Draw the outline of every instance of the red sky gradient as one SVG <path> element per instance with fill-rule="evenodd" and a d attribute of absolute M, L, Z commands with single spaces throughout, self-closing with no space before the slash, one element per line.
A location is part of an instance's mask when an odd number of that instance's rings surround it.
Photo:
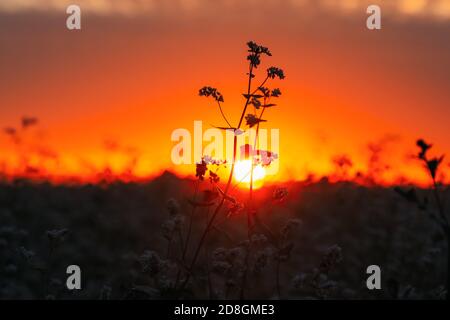
<path fill-rule="evenodd" d="M 224 110 L 236 124 L 244 101 L 242 97 L 246 83 L 246 41 L 253 40 L 272 49 L 273 57 L 264 60 L 260 72 L 272 65 L 283 67 L 287 79 L 276 84 L 283 92 L 277 107 L 269 110 L 267 127 L 280 128 L 280 172 L 273 180 L 303 179 L 309 174 L 324 175 L 335 171 L 331 159 L 336 154 L 347 154 L 355 164 L 352 173 L 359 171 L 367 172 L 371 155 L 368 145 L 380 147 L 379 161 L 374 165 L 384 170 L 377 178 L 380 182 L 397 182 L 402 177 L 414 182 L 424 182 L 426 178 L 420 165 L 412 156 L 416 153 L 415 140 L 421 137 L 433 143 L 432 154 L 438 155 L 450 152 L 450 132 L 448 126 L 450 118 L 450 10 L 443 1 L 440 8 L 422 7 L 423 13 L 412 6 L 401 9 L 383 6 L 382 31 L 368 31 L 365 26 L 366 12 L 361 0 L 355 8 L 350 0 L 346 9 L 315 5 L 305 0 L 301 7 L 288 1 L 260 3 L 251 1 L 232 2 L 220 1 L 215 6 L 195 0 L 197 7 L 172 6 L 135 11 L 121 8 L 109 11 L 91 6 L 85 1 L 87 11 L 82 13 L 82 31 L 68 31 L 65 27 L 65 3 L 42 10 L 33 7 L 19 8 L 14 1 L 8 0 L 0 8 L 0 127 L 19 127 L 21 116 L 37 116 L 39 125 L 25 131 L 21 145 L 15 145 L 7 135 L 0 136 L 0 169 L 10 174 L 18 174 L 26 163 L 52 175 L 90 176 L 109 166 L 116 173 L 129 169 L 137 176 L 155 175 L 167 168 L 183 174 L 193 172 L 193 166 L 173 167 L 170 162 L 171 132 L 178 127 L 193 130 L 193 120 L 203 120 L 205 124 L 222 124 L 216 105 L 198 95 L 198 89 L 205 85 L 217 86 L 225 98 Z M 449 177 L 449 157 L 442 166 Z"/>

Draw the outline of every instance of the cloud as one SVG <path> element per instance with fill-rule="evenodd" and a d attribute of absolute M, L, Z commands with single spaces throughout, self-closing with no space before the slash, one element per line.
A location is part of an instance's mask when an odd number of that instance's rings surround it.
<path fill-rule="evenodd" d="M 281 8 L 302 10 L 305 9 L 312 9 L 332 11 L 337 14 L 353 14 L 357 12 L 365 13 L 365 9 L 371 4 L 378 4 L 382 9 L 382 13 L 395 17 L 403 18 L 408 17 L 423 17 L 437 19 L 450 19 L 450 1 L 446 0 L 399 0 L 395 1 L 389 0 L 283 0 L 277 1 L 273 0 L 262 2 L 253 0 L 135 0 L 11 0 L 1 0 L 0 5 L 0 11 L 13 13 L 24 11 L 38 11 L 42 12 L 63 11 L 71 4 L 78 4 L 84 12 L 106 15 L 115 14 L 127 15 L 158 14 L 163 12 L 175 15 L 187 12 L 194 14 L 201 14 L 210 10 L 220 8 L 226 10 L 230 8 L 245 8 L 250 6 L 255 7 L 259 10 L 270 10 L 276 7 Z"/>

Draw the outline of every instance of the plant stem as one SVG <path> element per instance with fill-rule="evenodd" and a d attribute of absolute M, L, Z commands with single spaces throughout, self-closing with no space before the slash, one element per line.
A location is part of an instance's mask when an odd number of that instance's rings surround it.
<path fill-rule="evenodd" d="M 229 191 L 234 171 L 235 164 L 237 152 L 237 137 L 238 136 L 234 135 L 233 152 L 233 159 L 229 176 L 224 193 L 220 202 L 216 208 L 210 220 L 201 237 L 198 245 L 196 249 L 186 277 L 180 288 L 180 291 L 184 290 L 191 276 L 193 268 L 196 262 L 200 251 L 210 230 L 213 225 L 215 219 L 223 206 Z M 242 112 L 237 128 L 238 129 L 241 127 L 244 116 L 248 106 L 250 100 L 250 96 L 251 86 L 253 74 L 253 66 L 250 62 L 248 84 L 247 90 L 248 94 L 245 105 Z M 266 79 L 263 83 L 265 83 Z"/>
<path fill-rule="evenodd" d="M 435 178 L 433 178 L 433 191 L 437 204 L 439 213 L 442 220 L 445 225 L 446 228 L 450 227 L 449 226 L 448 220 L 445 214 L 441 199 L 440 198 L 438 191 L 438 187 L 437 182 Z"/>
<path fill-rule="evenodd" d="M 244 299 L 244 295 L 249 265 L 248 265 L 251 252 L 251 234 L 253 226 L 253 214 L 257 215 L 256 214 L 253 209 L 253 180 L 254 162 L 254 158 L 251 154 L 250 184 L 249 193 L 249 197 L 247 215 L 247 234 L 249 243 L 246 254 L 245 263 L 245 268 L 241 288 L 240 299 L 242 300 Z M 256 151 L 258 138 L 260 124 L 258 121 L 255 136 L 254 143 L 252 151 Z M 259 117 L 260 121 L 264 112 L 265 108 L 264 106 Z M 268 80 L 268 76 L 263 82 L 258 88 L 260 87 Z M 266 98 L 264 98 L 264 105 L 266 105 Z"/>
<path fill-rule="evenodd" d="M 253 213 L 253 178 L 254 164 L 254 160 L 252 156 L 251 161 L 250 181 L 249 200 L 249 206 L 247 222 L 248 222 L 248 232 L 250 236 L 250 229 L 252 225 L 252 218 L 251 214 Z M 252 151 L 254 152 L 257 148 L 258 137 L 259 133 L 260 123 L 259 121 L 257 124 L 255 136 L 254 143 Z M 263 107 L 259 117 L 258 119 L 261 120 L 263 115 L 266 108 L 264 107 Z M 266 105 L 266 98 L 264 98 L 264 105 Z"/>
<path fill-rule="evenodd" d="M 231 124 L 229 122 L 226 117 L 224 113 L 221 105 L 219 101 L 217 101 L 219 108 L 221 114 L 223 118 L 226 122 L 230 128 L 232 128 Z"/>
<path fill-rule="evenodd" d="M 174 233 L 172 230 L 170 238 L 168 241 L 167 251 L 166 255 L 168 256 L 165 258 L 169 259 L 170 257 L 170 251 L 171 247 L 172 239 Z"/>
<path fill-rule="evenodd" d="M 254 65 L 250 64 L 249 73 L 248 85 L 247 92 L 247 96 L 245 105 L 238 124 L 237 129 L 238 129 L 241 127 L 243 119 L 249 103 L 250 99 L 251 84 L 252 80 L 253 73 L 253 66 Z M 254 94 L 257 90 L 256 88 L 251 94 Z M 263 83 L 265 83 L 266 79 Z"/>
<path fill-rule="evenodd" d="M 443 206 L 438 190 L 438 185 L 436 180 L 434 176 L 432 174 L 433 184 L 433 191 L 437 204 L 439 213 L 442 221 L 442 225 L 444 233 L 447 239 L 447 263 L 446 286 L 446 300 L 450 300 L 450 244 L 450 228 L 448 220 L 445 214 Z"/>

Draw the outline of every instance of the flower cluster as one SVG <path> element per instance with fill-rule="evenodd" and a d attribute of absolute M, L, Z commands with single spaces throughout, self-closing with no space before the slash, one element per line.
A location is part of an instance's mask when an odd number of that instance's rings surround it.
<path fill-rule="evenodd" d="M 271 67 L 267 69 L 267 76 L 272 79 L 273 79 L 276 77 L 277 77 L 281 80 L 283 80 L 285 77 L 284 72 L 282 69 L 275 67 Z"/>
<path fill-rule="evenodd" d="M 217 160 L 207 155 L 203 156 L 200 162 L 196 164 L 196 177 L 203 181 L 205 175 L 208 170 L 208 165 L 213 165 L 217 166 L 224 165 L 226 164 L 226 160 Z M 218 175 L 210 170 L 210 181 L 213 182 L 217 182 L 220 180 L 219 179 Z"/>
<path fill-rule="evenodd" d="M 266 47 L 259 45 L 252 41 L 249 41 L 247 44 L 249 48 L 249 50 L 248 51 L 255 54 L 265 54 L 269 56 L 273 56 L 272 55 L 267 47 Z"/>
<path fill-rule="evenodd" d="M 200 180 L 204 180 L 204 175 L 206 174 L 207 168 L 207 163 L 206 163 L 203 158 L 200 162 L 196 164 L 196 177 L 200 179 Z"/>
<path fill-rule="evenodd" d="M 218 102 L 224 102 L 224 99 L 222 94 L 215 88 L 207 86 L 205 86 L 199 90 L 199 95 L 202 96 L 208 97 L 211 96 Z"/>
<path fill-rule="evenodd" d="M 213 159 L 211 156 L 207 155 L 206 155 L 201 159 L 208 165 L 221 165 L 226 164 L 226 160 Z"/>
<path fill-rule="evenodd" d="M 266 167 L 270 165 L 271 163 L 277 159 L 278 159 L 278 154 L 275 153 L 270 151 L 262 150 L 256 150 L 255 164 L 260 164 L 264 167 Z"/>
<path fill-rule="evenodd" d="M 246 121 L 246 124 L 251 128 L 261 122 L 265 122 L 268 120 L 264 120 L 259 118 L 253 114 L 247 114 L 245 117 Z"/>
<path fill-rule="evenodd" d="M 261 54 L 264 54 L 270 56 L 272 55 L 267 47 L 261 46 L 252 41 L 247 42 L 248 49 L 249 47 L 248 52 L 251 53 L 247 56 L 247 60 L 249 60 L 252 67 L 256 68 L 260 65 L 261 61 L 260 58 Z"/>
<path fill-rule="evenodd" d="M 269 99 L 267 98 L 274 97 L 279 97 L 281 94 L 281 92 L 279 88 L 275 88 L 272 90 L 269 89 L 269 88 L 261 86 L 257 89 L 264 95 L 258 97 L 263 97 Z"/>
<path fill-rule="evenodd" d="M 281 92 L 279 88 L 276 88 L 272 90 L 271 95 L 273 97 L 279 97 L 281 94 Z"/>

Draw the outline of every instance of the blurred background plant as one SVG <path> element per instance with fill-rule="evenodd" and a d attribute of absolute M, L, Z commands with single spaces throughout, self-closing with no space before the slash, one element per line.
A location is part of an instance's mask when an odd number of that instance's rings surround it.
<path fill-rule="evenodd" d="M 416 145 L 420 148 L 417 158 L 422 162 L 430 177 L 432 182 L 431 188 L 434 199 L 434 207 L 430 208 L 428 196 L 421 200 L 414 187 L 407 190 L 404 190 L 400 188 L 395 189 L 401 196 L 411 203 L 416 204 L 418 208 L 427 212 L 428 212 L 429 216 L 441 229 L 447 243 L 447 266 L 445 288 L 445 295 L 447 300 L 450 300 L 449 292 L 450 282 L 450 228 L 447 215 L 446 214 L 444 206 L 444 201 L 441 188 L 442 186 L 437 179 L 437 173 L 440 166 L 444 159 L 444 155 L 430 158 L 428 155 L 429 149 L 431 149 L 432 145 L 427 143 L 422 139 L 418 139 Z"/>

